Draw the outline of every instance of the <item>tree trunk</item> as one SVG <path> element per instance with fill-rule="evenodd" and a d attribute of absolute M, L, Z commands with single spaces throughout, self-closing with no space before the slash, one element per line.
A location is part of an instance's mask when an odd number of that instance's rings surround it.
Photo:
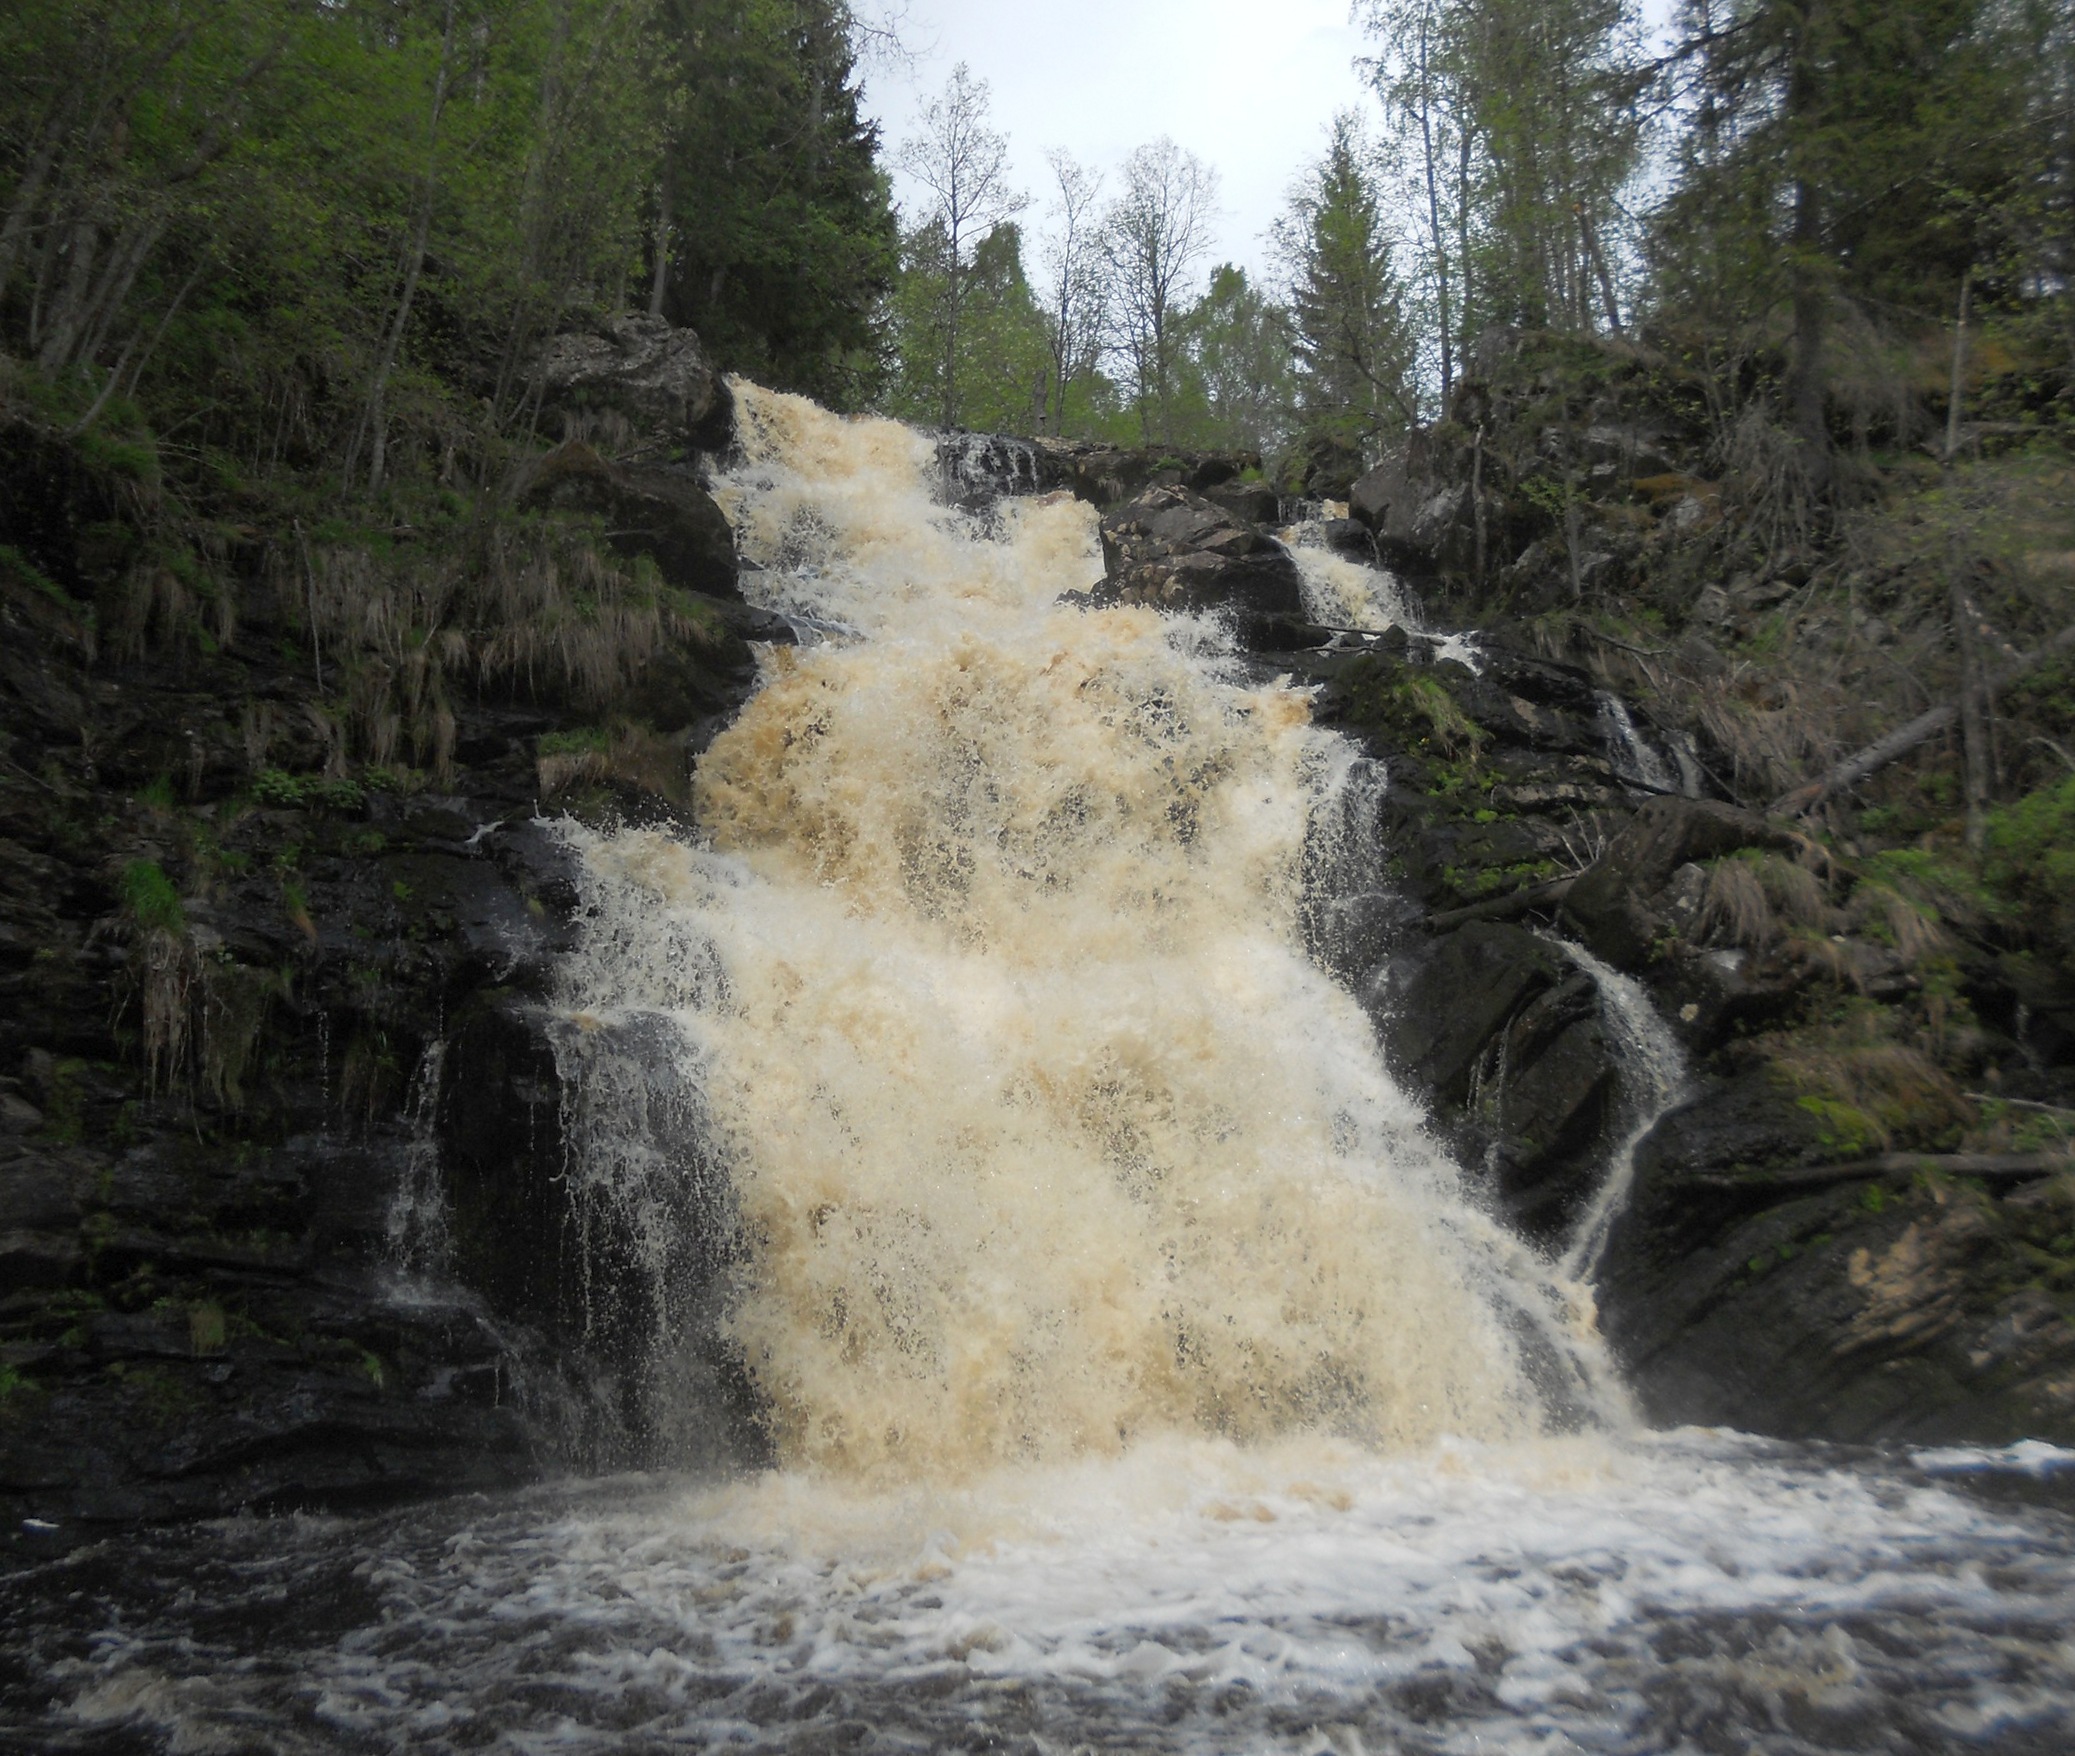
<path fill-rule="evenodd" d="M 445 0 L 441 56 L 434 89 L 428 127 L 426 168 L 422 178 L 419 210 L 406 260 L 404 281 L 394 319 L 389 325 L 372 379 L 363 429 L 368 435 L 370 454 L 368 485 L 371 491 L 380 488 L 386 468 L 386 389 L 398 359 L 424 265 L 438 184 L 437 163 L 439 131 L 447 97 L 452 58 L 457 0 Z M 357 459 L 358 442 L 348 456 L 345 474 L 349 482 Z"/>
<path fill-rule="evenodd" d="M 1803 815 L 1834 794 L 1845 793 L 1952 726 L 1960 715 L 1959 703 L 1948 701 L 1932 708 L 1836 765 L 1815 782 L 1781 796 L 1769 808 L 1774 814 Z M 2051 659 L 2075 648 L 2075 625 L 2065 629 L 2043 647 L 2001 667 L 1987 683 L 1990 688 L 2006 687 Z"/>
<path fill-rule="evenodd" d="M 1972 265 L 1962 278 L 1950 382 L 1948 416 L 1943 461 L 1950 466 L 1956 458 L 1960 441 L 1971 306 Z"/>
<path fill-rule="evenodd" d="M 672 227 L 671 221 L 674 181 L 672 160 L 666 156 L 662 170 L 658 193 L 658 209 L 653 244 L 654 260 L 648 306 L 649 316 L 656 318 L 663 317 L 667 289 Z"/>
<path fill-rule="evenodd" d="M 38 145 L 23 172 L 4 223 L 0 223 L 0 296 L 4 296 L 12 277 L 32 217 L 55 163 L 73 107 L 69 97 L 55 108 Z"/>
<path fill-rule="evenodd" d="M 1967 847 L 1978 855 L 1985 847 L 1987 814 L 1993 785 L 1987 681 L 1975 615 L 1955 572 L 1951 590 L 1951 613 L 1961 666 L 1960 721 L 1962 735 Z"/>
<path fill-rule="evenodd" d="M 1793 219 L 1788 243 L 1793 332 L 1792 351 L 1786 394 L 1788 419 L 1801 444 L 1811 483 L 1819 489 L 1827 485 L 1830 461 L 1825 406 L 1824 359 L 1827 338 L 1828 290 L 1820 260 L 1823 232 L 1823 197 L 1815 177 L 1811 139 L 1819 127 L 1822 80 L 1817 58 L 1827 0 L 1808 0 L 1800 10 L 1787 96 L 1790 148 L 1796 161 L 1792 193 Z"/>
<path fill-rule="evenodd" d="M 1439 167 L 1432 123 L 1432 92 L 1429 35 L 1431 9 L 1422 11 L 1419 46 L 1420 119 L 1429 229 L 1434 255 L 1441 356 L 1440 413 L 1445 419 L 1454 383 L 1455 363 L 1450 272 L 1446 234 L 1439 201 Z"/>

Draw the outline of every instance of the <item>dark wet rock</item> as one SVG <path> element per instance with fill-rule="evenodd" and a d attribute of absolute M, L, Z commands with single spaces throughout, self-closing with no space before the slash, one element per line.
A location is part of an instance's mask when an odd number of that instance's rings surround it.
<path fill-rule="evenodd" d="M 1424 574 L 1439 568 L 1465 569 L 1475 555 L 1474 513 L 1468 484 L 1451 479 L 1446 453 L 1426 431 L 1416 431 L 1386 453 L 1378 465 L 1352 482 L 1346 495 L 1352 517 L 1371 534 L 1376 554 L 1387 566 Z"/>
<path fill-rule="evenodd" d="M 738 596 L 738 565 L 732 532 L 724 514 L 690 471 L 674 465 L 615 465 L 585 443 L 571 440 L 529 466 L 515 494 L 520 506 L 572 513 L 601 521 L 608 541 L 623 555 L 649 557 L 672 586 L 724 598 Z"/>
<path fill-rule="evenodd" d="M 1273 487 L 1263 482 L 1242 480 L 1236 477 L 1203 489 L 1205 498 L 1243 521 L 1270 529 L 1281 521 L 1281 500 Z"/>
<path fill-rule="evenodd" d="M 570 438 L 599 438 L 616 446 L 625 441 L 646 437 L 670 446 L 717 453 L 733 442 L 733 396 L 693 331 L 674 327 L 662 318 L 622 313 L 588 328 L 555 336 L 542 348 L 534 370 L 545 410 L 563 417 Z"/>
<path fill-rule="evenodd" d="M 308 654 L 254 546 L 222 563 L 223 588 L 240 596 L 225 639 L 129 647 L 87 611 L 111 562 L 92 527 L 121 513 L 73 457 L 0 447 L 1 541 L 29 554 L 55 592 L 0 564 L 0 1514 L 63 1520 L 162 1518 L 369 1502 L 519 1481 L 549 1467 L 692 1455 L 662 1448 L 650 1363 L 615 1312 L 653 1291 L 628 1274 L 611 1298 L 576 1299 L 580 1269 L 629 1265 L 628 1216 L 601 1210 L 571 1230 L 552 1047 L 541 1033 L 554 958 L 571 944 L 578 899 L 570 851 L 537 821 L 554 760 L 581 771 L 560 797 L 595 819 L 671 815 L 702 741 L 756 685 L 748 641 L 791 639 L 786 623 L 728 596 L 672 599 L 697 634 L 665 647 L 601 726 L 601 707 L 547 678 L 451 687 L 452 763 L 344 768 Z M 732 589 L 732 539 L 687 471 L 620 467 L 572 444 L 535 485 L 546 509 L 595 520 L 678 582 Z M 186 1036 L 153 1072 L 140 1033 L 152 963 L 123 901 L 128 871 L 150 865 L 180 899 L 169 1003 Z M 400 1190 L 431 1175 L 451 1206 L 450 1252 L 413 1255 Z M 503 1007 L 531 1033 L 498 1072 L 477 1051 L 479 1015 Z"/>
<path fill-rule="evenodd" d="M 1828 1135 L 1820 1113 L 1767 1071 L 1716 1084 L 1662 1122 L 1637 1151 L 1635 1195 L 1611 1234 L 1598 1286 L 1602 1326 L 1633 1378 L 1647 1414 L 1658 1422 L 1732 1425 L 1752 1432 L 1845 1441 L 2075 1440 L 2075 1325 L 2051 1262 L 2054 1245 L 2075 1227 L 2075 1188 L 2065 1176 L 1991 1190 L 1934 1171 L 1825 1181 L 1823 1167 L 1856 1151 Z"/>
<path fill-rule="evenodd" d="M 1286 467 L 1298 494 L 1305 499 L 1328 501 L 1346 501 L 1353 483 L 1364 472 L 1364 461 L 1358 448 L 1327 437 L 1315 436 L 1305 441 Z"/>
<path fill-rule="evenodd" d="M 1154 487 L 1103 521 L 1102 540 L 1107 576 L 1094 595 L 1095 602 L 1140 605 L 1178 611 L 1231 610 L 1244 617 L 1304 617 L 1299 572 L 1287 550 L 1269 536 L 1195 492 L 1179 487 Z"/>
<path fill-rule="evenodd" d="M 1376 553 L 1373 537 L 1366 527 L 1357 520 L 1347 518 L 1326 521 L 1321 528 L 1321 536 L 1327 547 L 1335 553 L 1364 562 L 1374 561 Z"/>
<path fill-rule="evenodd" d="M 1061 485 L 1050 458 L 1032 441 L 1006 435 L 956 432 L 941 434 L 936 442 L 941 501 L 971 511 L 984 512 L 1006 497 L 1037 494 Z"/>
<path fill-rule="evenodd" d="M 1232 488 L 1248 472 L 1258 472 L 1262 461 L 1257 454 L 1210 453 L 1146 448 L 1129 449 L 1090 443 L 1043 438 L 1030 442 L 1038 454 L 1042 489 L 1065 489 L 1102 511 L 1114 510 L 1154 485 L 1178 487 L 1215 498 L 1217 490 Z M 1271 509 L 1263 519 L 1242 513 L 1253 522 L 1271 522 L 1276 515 Z"/>
<path fill-rule="evenodd" d="M 1519 926 L 1476 921 L 1435 940 L 1411 945 L 1375 973 L 1367 989 L 1388 1056 L 1408 1086 L 1430 1104 L 1471 1176 L 1521 1230 L 1544 1239 L 1556 1236 L 1588 1197 L 1603 1156 L 1604 1136 L 1618 1099 L 1619 1077 L 1600 1021 L 1597 985 L 1547 940 Z"/>
<path fill-rule="evenodd" d="M 1787 846 L 1787 835 L 1754 814 L 1721 802 L 1662 797 L 1649 800 L 1568 895 L 1564 907 L 1565 918 L 1588 947 L 1617 967 L 1639 973 L 1654 964 L 1673 925 L 1670 913 L 1674 900 L 1666 896 L 1679 870 L 1745 849 Z"/>

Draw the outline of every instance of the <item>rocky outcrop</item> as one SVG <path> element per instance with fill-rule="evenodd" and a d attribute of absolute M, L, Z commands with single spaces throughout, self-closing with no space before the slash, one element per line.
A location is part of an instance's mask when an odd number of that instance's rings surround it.
<path fill-rule="evenodd" d="M 1402 1080 L 1431 1108 L 1472 1182 L 1525 1234 L 1545 1241 L 1558 1239 L 1575 1219 L 1603 1169 L 1608 1125 L 1620 1106 L 1620 1077 L 1601 1022 L 1596 983 L 1548 940 L 1517 925 L 1475 921 L 1437 939 L 1418 939 L 1379 969 L 1367 988 L 1387 1052 Z"/>
<path fill-rule="evenodd" d="M 1683 870 L 1747 848 L 1776 848 L 1790 845 L 1787 835 L 1751 812 L 1720 802 L 1658 796 L 1648 801 L 1569 892 L 1562 907 L 1565 921 L 1591 950 L 1622 969 L 1646 972 L 1680 927 L 1691 928 L 1695 906 L 1689 887 L 1673 893 L 1673 879 Z"/>
<path fill-rule="evenodd" d="M 1631 1372 L 1647 1414 L 1658 1422 L 1732 1425 L 1751 1432 L 1852 1441 L 2075 1441 L 2075 1336 L 2058 1267 L 2075 1226 L 2075 1179 L 2049 1175 L 1990 1186 L 1926 1159 L 1921 1170 L 1855 1171 L 1863 1151 L 1773 1072 L 1760 1070 L 1719 1082 L 1663 1121 L 1638 1150 L 1635 1191 L 1609 1242 L 1598 1294 L 1604 1330 Z"/>
<path fill-rule="evenodd" d="M 520 478 L 515 497 L 521 507 L 581 515 L 598 520 L 608 541 L 620 554 L 650 558 L 670 585 L 719 597 L 738 597 L 738 563 L 732 531 L 718 505 L 686 468 L 661 465 L 624 465 L 610 462 L 588 445 L 571 440 L 529 465 Z"/>
<path fill-rule="evenodd" d="M 140 494 L 57 442 L 15 433 L 44 496 L 7 474 L 0 591 L 0 1514 L 74 1522 L 348 1505 L 513 1482 L 559 1464 L 639 1461 L 654 1442 L 653 1363 L 633 1345 L 652 1297 L 612 1210 L 569 1224 L 549 972 L 576 903 L 567 853 L 535 821 L 544 802 L 616 821 L 672 818 L 697 748 L 756 682 L 748 640 L 788 634 L 741 603 L 677 592 L 607 718 L 565 665 L 486 670 L 446 681 L 451 745 L 379 764 L 346 760 L 347 654 L 308 647 L 303 573 L 275 565 L 257 538 L 220 555 L 203 637 L 159 608 L 134 642 L 120 636 L 126 560 Z M 725 1362 L 708 1364 L 713 1432 L 731 1431 Z M 559 480 L 617 484 L 629 473 L 583 462 Z M 724 539 L 694 502 L 679 534 Z M 549 489 L 535 507 L 565 525 L 573 512 Z M 98 630 L 82 605 L 99 594 L 112 609 Z"/>
<path fill-rule="evenodd" d="M 697 335 L 655 316 L 623 314 L 606 318 L 593 327 L 556 336 L 541 349 L 533 372 L 544 410 L 562 421 L 568 439 L 602 439 L 616 449 L 639 443 L 708 452 L 724 451 L 733 439 L 734 403 L 725 380 L 714 369 Z"/>
<path fill-rule="evenodd" d="M 1094 596 L 1097 602 L 1141 605 L 1179 611 L 1229 610 L 1245 620 L 1273 617 L 1302 619 L 1304 609 L 1297 565 L 1280 543 L 1200 494 L 1178 487 L 1155 487 L 1102 521 L 1102 542 L 1107 577 Z"/>
<path fill-rule="evenodd" d="M 1128 449 L 1081 441 L 1041 438 L 1030 442 L 1038 459 L 1042 490 L 1065 489 L 1104 512 L 1112 511 L 1152 487 L 1177 487 L 1218 499 L 1218 490 L 1249 476 L 1258 487 L 1262 460 L 1257 454 L 1197 452 L 1155 448 Z M 1241 509 L 1233 508 L 1254 522 L 1267 521 Z"/>
<path fill-rule="evenodd" d="M 1466 569 L 1474 564 L 1476 549 L 1470 485 L 1444 479 L 1437 468 L 1439 448 L 1428 431 L 1416 431 L 1388 451 L 1380 463 L 1353 482 L 1346 496 L 1351 517 L 1369 532 L 1376 551 L 1385 564 L 1418 576 L 1431 575 L 1445 568 Z"/>

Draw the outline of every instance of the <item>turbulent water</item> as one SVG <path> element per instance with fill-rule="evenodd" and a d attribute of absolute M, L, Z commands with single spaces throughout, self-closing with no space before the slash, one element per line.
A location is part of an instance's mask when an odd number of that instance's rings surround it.
<path fill-rule="evenodd" d="M 0 1745 L 88 1751 L 413 1750 L 1623 1751 L 2064 1750 L 2075 1731 L 2075 1532 L 2059 1509 L 2063 1454 L 1854 1456 L 1636 1428 L 1592 1331 L 1586 1275 L 1617 1181 L 1562 1263 L 1531 1253 L 1475 1204 L 1382 1063 L 1366 1015 L 1308 952 L 1324 887 L 1360 888 L 1375 771 L 1311 722 L 1307 697 L 1252 672 L 1215 622 L 1058 606 L 1100 574 L 1090 513 L 1062 498 L 968 516 L 935 504 L 929 441 L 742 387 L 744 458 L 722 486 L 762 600 L 823 632 L 817 645 L 769 653 L 765 687 L 699 767 L 700 836 L 580 832 L 586 935 L 563 980 L 571 1199 L 579 1216 L 633 1236 L 654 1312 L 653 1398 L 679 1400 L 687 1434 L 709 1415 L 672 1352 L 717 1341 L 756 1394 L 776 1462 L 734 1475 L 630 1478 L 361 1520 L 240 1521 L 81 1550 L 16 1571 L 0 1593 Z M 1639 1104 L 1670 1102 L 1682 1074 L 1642 995 L 1597 969 Z M 1340 591 L 1344 626 L 1381 626 L 1404 610 L 1311 556 L 1307 589 Z"/>

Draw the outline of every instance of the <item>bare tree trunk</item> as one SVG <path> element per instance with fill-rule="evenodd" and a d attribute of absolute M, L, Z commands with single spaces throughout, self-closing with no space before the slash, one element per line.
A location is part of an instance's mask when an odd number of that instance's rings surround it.
<path fill-rule="evenodd" d="M 1967 847 L 1978 855 L 1985 845 L 1987 813 L 1992 786 L 1986 680 L 1974 620 L 1964 592 L 1956 577 L 1951 589 L 1951 613 L 1960 659 L 1961 690 L 1959 700 L 1959 718 L 1962 735 Z"/>
<path fill-rule="evenodd" d="M 0 223 L 0 294 L 4 294 L 11 279 L 35 209 L 55 163 L 74 104 L 69 98 L 55 108 L 38 145 L 23 172 L 4 223 Z"/>
<path fill-rule="evenodd" d="M 1439 203 L 1439 169 L 1432 123 L 1432 96 L 1429 37 L 1431 10 L 1422 10 L 1419 43 L 1420 119 L 1429 229 L 1433 245 L 1441 352 L 1441 413 L 1445 419 L 1453 388 L 1455 369 L 1451 277 L 1446 236 Z"/>
<path fill-rule="evenodd" d="M 657 318 L 663 317 L 668 281 L 669 257 L 673 230 L 671 221 L 674 178 L 672 161 L 666 156 L 662 170 L 658 193 L 658 208 L 653 244 L 654 260 L 648 306 L 649 316 Z"/>
<path fill-rule="evenodd" d="M 71 348 L 100 251 L 100 230 L 96 223 L 82 216 L 68 228 L 67 241 L 61 251 L 68 259 L 66 272 L 57 296 L 44 321 L 37 347 L 38 365 L 47 372 L 54 372 L 69 362 Z"/>
<path fill-rule="evenodd" d="M 395 316 L 386 333 L 373 377 L 362 427 L 370 443 L 369 489 L 379 489 L 385 472 L 387 442 L 385 402 L 387 386 L 400 353 L 424 265 L 437 189 L 437 158 L 439 130 L 446 101 L 451 68 L 457 0 L 445 0 L 442 46 L 428 126 L 426 170 L 423 175 L 418 216 L 406 261 L 404 281 Z M 357 437 L 348 457 L 344 474 L 350 483 L 360 445 Z"/>
<path fill-rule="evenodd" d="M 1827 483 L 1830 459 L 1825 409 L 1824 356 L 1827 339 L 1828 291 L 1816 260 L 1822 244 L 1822 196 L 1809 163 L 1807 137 L 1815 131 L 1820 95 L 1816 53 L 1826 0 L 1807 0 L 1801 9 L 1787 99 L 1790 122 L 1803 137 L 1794 150 L 1801 156 L 1793 184 L 1793 217 L 1789 241 L 1793 342 L 1786 398 L 1790 422 L 1801 442 L 1811 481 L 1819 488 Z"/>
<path fill-rule="evenodd" d="M 1601 295 L 1611 334 L 1619 339 L 1624 333 L 1617 293 L 1606 259 L 1588 211 L 1581 201 L 1579 215 L 1583 239 Z"/>
<path fill-rule="evenodd" d="M 1475 433 L 1473 460 L 1473 479 L 1472 486 L 1475 533 L 1475 577 L 1480 588 L 1484 581 L 1487 559 L 1487 538 L 1486 517 L 1482 487 L 1485 430 L 1481 421 Z"/>
<path fill-rule="evenodd" d="M 1956 458 L 1960 441 L 1971 306 L 1972 269 L 1971 264 L 1962 279 L 1951 371 L 1948 415 L 1943 462 L 1950 466 Z"/>

